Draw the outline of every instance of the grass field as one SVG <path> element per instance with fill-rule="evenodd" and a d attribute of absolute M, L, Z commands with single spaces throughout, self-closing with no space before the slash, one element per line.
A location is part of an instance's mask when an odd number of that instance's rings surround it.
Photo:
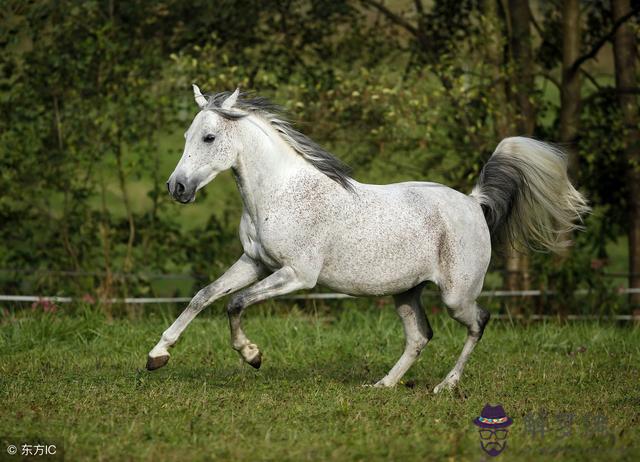
<path fill-rule="evenodd" d="M 227 323 L 218 306 L 194 322 L 173 351 L 168 367 L 151 373 L 143 370 L 147 353 L 174 315 L 166 310 L 129 319 L 108 320 L 94 310 L 76 307 L 73 314 L 6 311 L 0 325 L 0 436 L 18 441 L 52 440 L 64 446 L 65 460 L 340 460 L 640 460 L 639 418 L 640 414 L 640 327 L 579 323 L 560 326 L 554 323 L 517 326 L 497 321 L 490 324 L 465 372 L 460 388 L 452 392 L 434 396 L 430 390 L 445 376 L 460 351 L 465 331 L 445 315 L 431 316 L 435 337 L 400 387 L 393 389 L 374 389 L 361 386 L 381 378 L 399 356 L 403 346 L 402 328 L 390 306 L 328 311 L 304 311 L 282 304 L 256 307 L 246 316 L 246 332 L 263 349 L 263 366 L 259 372 L 242 363 L 229 346 Z M 500 403 L 514 420 L 505 452 L 497 459 L 483 456 L 476 429 L 471 423 L 486 403 Z M 559 425 L 559 413 L 574 417 L 572 424 Z M 538 425 L 543 411 L 550 413 L 543 433 Z M 19 460 L 6 454 L 0 447 L 0 460 Z"/>

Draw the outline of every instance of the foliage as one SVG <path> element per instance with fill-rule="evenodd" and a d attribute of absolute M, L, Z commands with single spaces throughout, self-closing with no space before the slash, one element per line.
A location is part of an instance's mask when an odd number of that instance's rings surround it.
<path fill-rule="evenodd" d="M 163 183 L 178 159 L 172 146 L 195 114 L 189 87 L 194 81 L 210 93 L 240 87 L 266 95 L 285 106 L 302 130 L 350 163 L 358 180 L 379 183 L 417 179 L 438 181 L 467 192 L 504 131 L 519 116 L 510 104 L 518 87 L 509 64 L 504 11 L 491 12 L 489 2 L 440 0 L 402 17 L 414 25 L 407 28 L 368 1 L 288 0 L 161 1 L 55 2 L 41 0 L 29 3 L 8 1 L 0 30 L 0 201 L 0 266 L 34 273 L 0 280 L 1 292 L 115 295 L 152 293 L 182 290 L 190 294 L 193 288 L 157 285 L 149 275 L 156 273 L 191 273 L 196 286 L 220 274 L 241 252 L 235 232 L 239 218 L 239 200 L 203 196 L 204 204 L 185 212 L 167 198 Z M 620 234 L 624 224 L 624 189 L 615 186 L 623 164 L 619 162 L 620 117 L 612 103 L 615 95 L 604 87 L 587 96 L 582 114 L 583 134 L 579 146 L 582 162 L 579 183 L 607 215 L 597 214 L 565 267 L 572 277 L 559 276 L 553 258 L 536 259 L 537 284 L 563 278 L 568 291 L 591 277 L 590 261 L 606 252 L 606 244 Z M 559 4 L 544 2 L 536 51 L 536 73 L 549 76 L 559 68 Z M 540 78 L 532 99 L 538 109 L 537 137 L 557 139 L 559 105 Z M 601 39 L 611 24 L 600 0 L 586 2 L 586 48 Z M 88 277 L 61 279 L 38 270 L 91 273 Z M 214 194 L 226 197 L 236 195 L 225 183 Z"/>

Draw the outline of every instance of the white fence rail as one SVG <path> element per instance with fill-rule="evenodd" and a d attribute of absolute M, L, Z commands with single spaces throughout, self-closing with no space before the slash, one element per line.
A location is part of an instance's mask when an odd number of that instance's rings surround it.
<path fill-rule="evenodd" d="M 126 298 L 111 298 L 97 301 L 101 303 L 148 304 L 177 303 L 186 303 L 190 301 L 191 297 L 128 297 Z M 49 301 L 57 303 L 67 303 L 87 301 L 81 297 L 50 296 L 28 295 L 0 295 L 0 301 L 25 302 Z M 515 291 L 499 290 L 490 290 L 481 292 L 481 297 L 533 297 L 547 295 L 553 295 L 557 292 L 552 291 L 532 290 Z M 339 293 L 309 293 L 307 294 L 286 295 L 278 297 L 279 299 L 296 300 L 313 300 L 358 298 L 350 295 Z M 640 293 L 640 288 L 621 288 L 615 292 L 620 295 Z M 575 295 L 586 295 L 590 293 L 588 290 L 584 289 L 574 291 Z M 435 296 L 439 293 L 435 291 L 424 291 L 425 294 Z"/>
<path fill-rule="evenodd" d="M 96 302 L 114 304 L 158 304 L 187 303 L 192 299 L 188 297 L 128 297 L 126 298 L 113 298 L 97 300 Z M 0 295 L 0 301 L 31 303 L 35 302 L 48 301 L 55 303 L 87 302 L 86 298 L 80 297 L 22 295 Z M 490 290 L 481 292 L 481 297 L 532 297 L 544 295 L 554 295 L 552 291 L 529 290 L 523 291 Z M 287 300 L 317 300 L 357 298 L 350 295 L 338 293 L 310 293 L 282 296 L 277 298 Z M 604 319 L 620 321 L 640 321 L 640 315 L 635 313 L 631 315 L 608 315 L 604 316 L 592 315 L 567 315 L 562 319 L 569 320 L 597 320 Z M 515 320 L 523 319 L 532 320 L 547 320 L 558 319 L 558 315 L 546 315 L 532 314 L 528 315 L 492 314 L 492 318 L 496 319 Z M 631 288 L 629 289 L 620 289 L 616 292 L 621 295 L 635 293 L 640 293 L 640 288 Z M 575 294 L 588 294 L 588 290 L 576 290 Z M 432 295 L 438 295 L 437 291 L 426 291 L 425 294 Z"/>

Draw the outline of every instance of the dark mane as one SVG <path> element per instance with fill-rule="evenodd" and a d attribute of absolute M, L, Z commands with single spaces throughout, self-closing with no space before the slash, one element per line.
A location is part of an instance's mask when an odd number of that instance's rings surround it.
<path fill-rule="evenodd" d="M 267 121 L 294 150 L 321 172 L 348 190 L 352 190 L 350 171 L 345 164 L 305 135 L 295 129 L 287 118 L 284 109 L 263 97 L 240 93 L 234 108 L 239 108 L 242 112 L 221 108 L 222 103 L 232 94 L 229 92 L 223 92 L 213 95 L 207 95 L 208 103 L 205 110 L 211 110 L 228 119 L 237 120 L 249 114 L 257 114 Z"/>

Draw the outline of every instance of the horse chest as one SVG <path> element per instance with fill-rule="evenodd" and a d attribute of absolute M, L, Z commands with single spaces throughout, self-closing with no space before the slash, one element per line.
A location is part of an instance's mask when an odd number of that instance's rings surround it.
<path fill-rule="evenodd" d="M 279 268 L 281 265 L 269 252 L 260 236 L 258 230 L 250 216 L 246 212 L 242 217 L 240 225 L 240 238 L 245 253 L 254 260 L 261 262 L 269 268 L 273 270 Z"/>

